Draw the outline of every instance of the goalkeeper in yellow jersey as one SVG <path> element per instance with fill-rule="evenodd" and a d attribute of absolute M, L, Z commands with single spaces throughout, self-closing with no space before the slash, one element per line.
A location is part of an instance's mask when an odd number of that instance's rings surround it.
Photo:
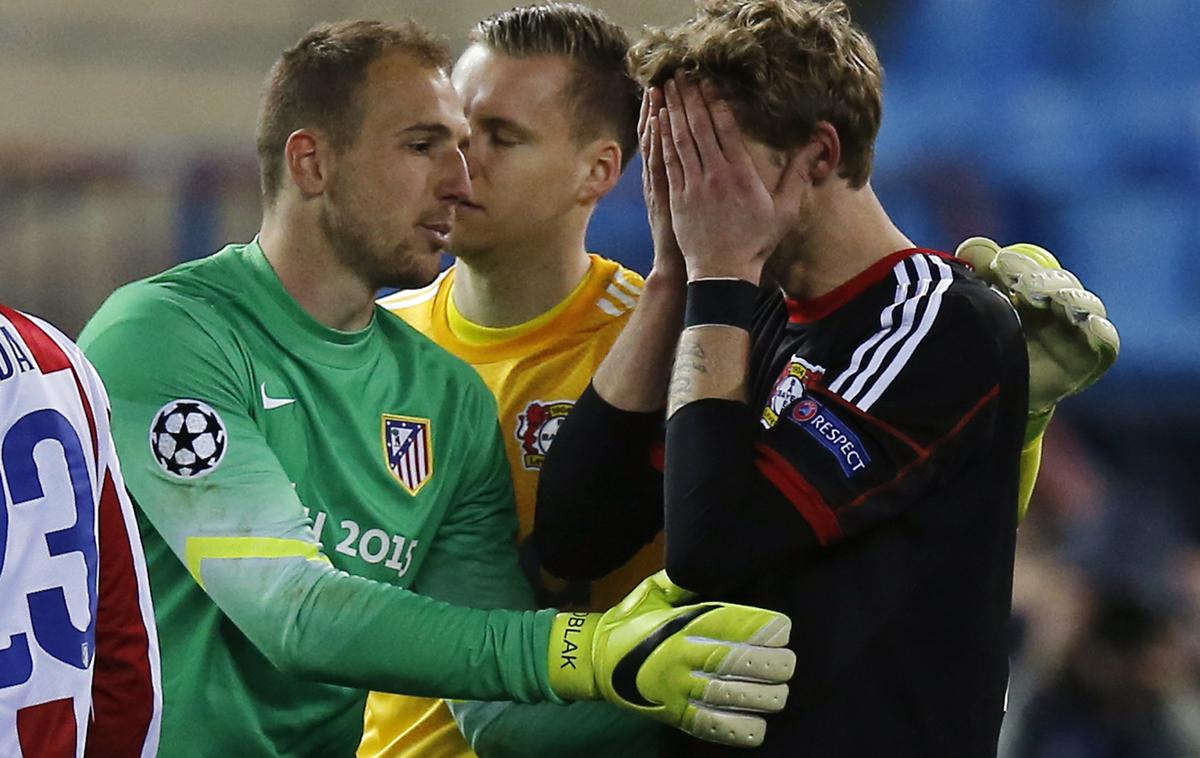
<path fill-rule="evenodd" d="M 644 548 L 594 582 L 564 583 L 540 572 L 530 539 L 540 467 L 559 427 L 631 315 L 645 284 L 640 275 L 612 260 L 587 252 L 583 239 L 596 202 L 614 187 L 636 149 L 640 88 L 624 73 L 627 34 L 598 12 L 574 4 L 517 8 L 483 20 L 471 34 L 472 43 L 454 68 L 453 82 L 463 98 L 472 134 L 467 158 L 473 186 L 470 200 L 459 205 L 451 246 L 458 262 L 427 288 L 396 293 L 380 302 L 455 355 L 473 365 L 497 397 L 500 426 L 515 485 L 522 563 L 543 607 L 606 608 L 663 565 L 662 535 L 641 534 Z M 477 712 L 463 722 L 480 754 L 547 755 L 576 748 L 602 753 L 640 749 L 653 756 L 656 729 L 650 721 L 624 719 L 619 727 L 603 723 L 613 712 L 602 714 L 594 732 L 601 742 L 587 743 L 559 710 L 470 704 Z M 443 701 L 373 693 L 368 702 L 361 755 L 472 755 Z M 566 710 L 597 710 L 590 704 Z"/>
<path fill-rule="evenodd" d="M 626 561 L 608 560 L 591 567 L 595 581 L 562 582 L 542 571 L 530 540 L 536 491 L 542 463 L 557 430 L 627 322 L 644 288 L 661 291 L 674 285 L 679 272 L 659 263 L 648 281 L 613 261 L 586 252 L 583 236 L 596 203 L 614 185 L 636 148 L 640 90 L 625 74 L 626 34 L 598 13 L 574 4 L 518 8 L 486 19 L 472 33 L 472 43 L 455 68 L 454 81 L 464 99 L 472 131 L 468 160 L 473 186 L 471 198 L 460 205 L 451 244 L 458 261 L 428 288 L 399 292 L 381 303 L 474 367 L 497 396 L 501 428 L 516 489 L 523 562 L 543 604 L 601 608 L 617 600 L 641 578 L 662 566 L 662 535 L 655 527 L 638 532 L 633 523 L 611 523 L 611 528 L 629 530 L 637 544 Z M 465 726 L 481 755 L 562 754 L 573 750 L 614 751 L 640 745 L 649 755 L 657 729 L 650 723 L 611 730 L 611 742 L 584 745 L 575 727 L 554 713 L 548 721 L 530 722 L 539 709 L 474 705 Z M 361 755 L 471 755 L 443 702 L 374 693 L 369 700 Z M 682 319 L 681 302 L 676 309 L 644 313 L 641 318 Z M 1057 316 L 1046 327 L 1074 331 L 1073 321 Z M 1037 474 L 1035 445 L 1028 477 Z"/>

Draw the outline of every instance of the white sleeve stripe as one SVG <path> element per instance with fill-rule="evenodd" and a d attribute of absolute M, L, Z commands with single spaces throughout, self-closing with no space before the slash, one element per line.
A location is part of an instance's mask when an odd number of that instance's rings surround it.
<path fill-rule="evenodd" d="M 909 299 L 912 285 L 906 266 L 908 259 L 900 261 L 893 269 L 897 282 L 894 302 L 882 310 L 880 316 L 880 329 L 857 347 L 849 365 L 830 385 L 831 391 L 840 393 L 845 384 L 853 380 L 861 369 L 864 361 L 868 359 L 873 348 L 890 334 L 896 326 L 894 320 L 896 309 L 901 309 Z"/>
<path fill-rule="evenodd" d="M 602 311 L 611 316 L 619 316 L 627 310 L 619 307 L 604 297 L 602 297 L 597 300 L 597 305 Z"/>
<path fill-rule="evenodd" d="M 940 307 L 942 295 L 952 282 L 952 273 L 949 267 L 934 256 L 920 255 L 901 262 L 894 270 L 899 284 L 894 302 L 881 312 L 881 329 L 864 342 L 855 352 L 850 365 L 831 385 L 831 390 L 842 394 L 843 398 L 865 411 L 871 406 L 893 381 L 930 328 Z M 901 320 L 896 324 L 895 310 L 901 308 Z"/>
<path fill-rule="evenodd" d="M 901 322 L 886 339 L 882 341 L 876 349 L 868 366 L 857 378 L 844 396 L 847 401 L 854 402 L 867 388 L 869 383 L 874 381 L 892 355 L 894 351 L 911 333 L 930 289 L 931 283 L 928 277 L 928 267 L 914 260 L 917 274 L 914 280 L 915 292 L 903 305 Z"/>
<path fill-rule="evenodd" d="M 949 266 L 934 256 L 921 256 L 923 260 L 918 262 L 919 267 L 922 263 L 932 263 L 939 275 L 939 279 L 934 286 L 919 324 L 916 329 L 906 340 L 893 360 L 867 393 L 858 400 L 857 406 L 866 413 L 887 389 L 907 364 L 913 354 L 931 328 L 939 313 L 943 295 L 953 281 L 953 275 Z"/>
<path fill-rule="evenodd" d="M 612 277 L 612 282 L 620 287 L 630 294 L 636 297 L 641 295 L 643 287 L 630 279 L 631 273 L 627 269 L 619 268 Z"/>
<path fill-rule="evenodd" d="M 606 293 L 615 300 L 622 304 L 627 308 L 632 308 L 636 305 L 637 301 L 636 297 L 626 293 L 614 284 L 610 284 L 606 289 Z"/>

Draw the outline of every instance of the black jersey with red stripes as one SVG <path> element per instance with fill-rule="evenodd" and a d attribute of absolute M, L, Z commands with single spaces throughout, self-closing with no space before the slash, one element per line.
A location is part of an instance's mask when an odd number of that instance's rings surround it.
<path fill-rule="evenodd" d="M 1010 608 L 1019 464 L 1027 404 L 1027 356 L 1017 317 L 1008 303 L 951 257 L 921 249 L 895 253 L 822 298 L 799 303 L 774 292 L 763 294 L 752 331 L 749 417 L 745 404 L 710 399 L 683 407 L 668 423 L 666 515 L 669 571 L 683 584 L 724 599 L 782 610 L 791 616 L 798 665 L 786 711 L 770 719 L 763 755 L 862 756 L 994 756 L 1004 707 L 1008 674 L 1006 632 Z M 680 740 L 671 755 L 734 754 L 726 749 Z M 723 481 L 722 467 L 752 469 L 751 475 Z"/>

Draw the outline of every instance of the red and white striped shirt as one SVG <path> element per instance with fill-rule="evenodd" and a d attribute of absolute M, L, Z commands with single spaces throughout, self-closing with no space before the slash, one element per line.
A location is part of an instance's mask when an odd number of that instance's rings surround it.
<path fill-rule="evenodd" d="M 108 399 L 98 374 L 75 345 L 48 323 L 0 304 L 0 755 L 51 758 L 88 755 L 153 757 L 157 750 L 162 702 L 158 647 L 144 556 L 110 432 Z"/>

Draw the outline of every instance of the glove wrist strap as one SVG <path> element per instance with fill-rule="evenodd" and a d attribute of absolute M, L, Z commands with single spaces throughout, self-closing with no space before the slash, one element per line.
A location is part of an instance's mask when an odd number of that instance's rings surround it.
<path fill-rule="evenodd" d="M 601 617 L 599 613 L 563 612 L 557 614 L 552 624 L 548 654 L 548 676 L 550 685 L 557 695 L 566 700 L 592 700 L 601 698 L 597 685 L 592 662 L 593 641 Z"/>

